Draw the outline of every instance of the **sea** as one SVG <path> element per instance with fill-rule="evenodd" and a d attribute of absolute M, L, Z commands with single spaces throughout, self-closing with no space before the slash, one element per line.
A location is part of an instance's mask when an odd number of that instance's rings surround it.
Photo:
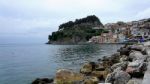
<path fill-rule="evenodd" d="M 76 45 L 50 45 L 42 43 L 35 44 L 29 43 L 27 44 L 0 44 L 0 84 L 31 84 L 31 82 L 37 78 L 44 78 L 49 77 L 47 78 L 52 78 L 54 77 L 57 70 L 59 69 L 63 69 L 63 68 L 68 69 L 75 70 L 73 71 L 79 72 L 80 68 L 82 65 L 84 63 L 88 61 L 96 61 L 104 56 L 109 56 L 114 53 L 123 45 L 119 44 L 96 44 Z"/>

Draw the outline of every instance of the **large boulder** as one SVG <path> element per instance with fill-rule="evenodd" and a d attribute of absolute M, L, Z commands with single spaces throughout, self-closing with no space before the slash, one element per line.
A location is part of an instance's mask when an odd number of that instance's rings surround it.
<path fill-rule="evenodd" d="M 81 67 L 80 72 L 84 74 L 90 74 L 92 72 L 93 68 L 92 64 L 88 63 L 86 63 Z"/>
<path fill-rule="evenodd" d="M 136 71 L 136 69 L 131 67 L 127 67 L 126 73 L 127 71 L 130 75 L 132 79 L 132 77 L 138 78 L 142 78 L 144 75 L 144 73 L 142 72 Z"/>
<path fill-rule="evenodd" d="M 138 51 L 142 51 L 146 48 L 142 45 L 133 45 L 129 48 L 132 50 Z"/>
<path fill-rule="evenodd" d="M 114 76 L 115 78 L 115 72 L 111 73 L 109 73 L 106 78 L 105 81 L 105 83 L 113 83 L 115 79 Z"/>
<path fill-rule="evenodd" d="M 97 77 L 90 77 L 86 79 L 85 79 L 83 83 L 84 84 L 98 84 L 99 80 Z"/>
<path fill-rule="evenodd" d="M 127 73 L 123 71 L 120 71 L 115 74 L 115 79 L 114 84 L 125 84 L 129 81 L 130 77 L 131 76 Z"/>
<path fill-rule="evenodd" d="M 112 61 L 110 62 L 115 63 L 119 62 L 120 57 L 120 53 L 115 53 L 110 56 L 104 56 L 102 59 L 103 62 L 108 61 Z"/>
<path fill-rule="evenodd" d="M 103 61 L 102 66 L 105 68 L 109 68 L 113 65 L 112 61 Z"/>
<path fill-rule="evenodd" d="M 128 67 L 136 67 L 137 68 L 141 66 L 142 64 L 143 66 L 144 60 L 140 59 L 138 60 L 134 60 L 136 61 L 130 62 L 128 63 Z"/>
<path fill-rule="evenodd" d="M 120 53 L 114 53 L 113 55 L 109 57 L 110 56 L 104 56 L 102 60 L 102 64 L 104 67 L 105 68 L 109 68 L 114 64 L 119 62 L 121 55 L 120 57 Z"/>
<path fill-rule="evenodd" d="M 103 61 L 109 61 L 110 57 L 108 56 L 102 56 L 104 57 L 100 60 Z"/>
<path fill-rule="evenodd" d="M 54 81 L 55 84 L 76 84 L 80 83 L 84 80 L 84 76 L 82 74 L 73 72 L 73 71 L 65 69 L 61 69 L 57 71 L 56 74 Z"/>
<path fill-rule="evenodd" d="M 91 74 L 92 76 L 97 77 L 100 79 L 105 79 L 109 73 L 106 69 L 105 71 L 93 71 Z"/>
<path fill-rule="evenodd" d="M 127 84 L 142 84 L 143 79 L 141 78 L 133 78 L 129 80 Z"/>
<path fill-rule="evenodd" d="M 135 82 L 136 81 L 130 80 L 129 80 L 127 84 L 139 84 Z"/>
<path fill-rule="evenodd" d="M 121 70 L 125 70 L 127 68 L 128 62 L 120 62 L 122 63 L 117 63 L 112 66 L 111 67 L 111 68 L 113 71 L 119 67 L 120 67 Z"/>
<path fill-rule="evenodd" d="M 98 63 L 94 62 L 88 62 L 86 63 L 81 67 L 80 72 L 84 74 L 90 74 L 93 70 L 103 68 L 101 67 L 100 66 Z"/>
<path fill-rule="evenodd" d="M 150 55 L 150 47 L 147 47 L 145 50 L 146 53 L 149 57 Z"/>
<path fill-rule="evenodd" d="M 146 69 L 147 65 L 147 62 L 144 62 L 144 60 L 135 60 L 137 61 L 129 62 L 128 67 L 132 67 L 137 69 L 139 69 L 135 71 L 137 71 L 146 70 L 147 68 Z"/>
<path fill-rule="evenodd" d="M 142 60 L 140 59 L 146 60 L 146 56 L 144 55 L 139 51 L 132 51 L 129 56 L 129 60 L 130 59 L 133 61 L 138 60 Z"/>
<path fill-rule="evenodd" d="M 128 73 L 132 76 L 130 77 L 137 77 L 137 78 L 145 76 L 144 75 L 145 70 L 146 72 L 147 67 L 147 63 L 142 60 L 137 60 L 129 63 L 127 68 L 126 71 Z"/>
<path fill-rule="evenodd" d="M 106 83 L 119 84 L 127 84 L 128 80 L 129 82 L 130 76 L 130 75 L 124 71 L 121 70 L 117 72 L 114 72 L 108 75 L 105 81 Z"/>
<path fill-rule="evenodd" d="M 115 53 L 110 57 L 110 61 L 114 64 L 119 62 L 121 56 L 120 53 Z"/>
<path fill-rule="evenodd" d="M 105 70 L 104 66 L 100 63 L 96 64 L 95 70 L 98 71 L 104 71 Z"/>
<path fill-rule="evenodd" d="M 129 62 L 128 66 L 131 67 L 137 67 L 144 61 L 142 60 L 136 60 L 132 62 Z"/>
<path fill-rule="evenodd" d="M 150 47 L 150 41 L 146 42 L 145 41 L 144 46 Z"/>
<path fill-rule="evenodd" d="M 120 52 L 120 55 L 127 55 L 128 56 L 130 52 L 129 48 L 127 48 L 121 47 L 120 50 L 117 51 Z"/>
<path fill-rule="evenodd" d="M 122 55 L 120 59 L 120 62 L 124 62 L 128 61 L 129 57 L 128 59 L 128 56 L 124 55 Z"/>

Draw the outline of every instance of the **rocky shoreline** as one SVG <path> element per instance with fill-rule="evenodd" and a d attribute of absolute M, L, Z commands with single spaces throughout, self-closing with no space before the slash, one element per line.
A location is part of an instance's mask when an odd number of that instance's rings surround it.
<path fill-rule="evenodd" d="M 120 84 L 142 84 L 143 78 L 147 69 L 148 63 L 150 60 L 150 42 L 147 43 L 130 45 L 126 45 L 120 48 L 117 52 L 110 56 L 105 56 L 102 58 L 94 62 L 87 62 L 82 65 L 80 70 L 79 72 L 75 72 L 72 70 L 65 69 L 61 69 L 57 70 L 55 77 L 50 79 L 51 78 L 39 78 L 33 81 L 32 84 L 96 84 L 101 83 Z"/>

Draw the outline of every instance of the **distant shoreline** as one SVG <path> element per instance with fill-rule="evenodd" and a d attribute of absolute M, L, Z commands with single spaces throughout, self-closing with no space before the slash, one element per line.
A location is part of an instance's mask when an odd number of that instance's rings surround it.
<path fill-rule="evenodd" d="M 94 44 L 135 44 L 135 42 L 129 42 L 125 43 L 46 43 L 44 44 L 53 45 L 81 45 Z"/>

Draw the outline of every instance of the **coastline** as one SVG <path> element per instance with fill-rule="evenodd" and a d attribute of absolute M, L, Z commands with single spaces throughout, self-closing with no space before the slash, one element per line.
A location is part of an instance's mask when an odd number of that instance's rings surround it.
<path fill-rule="evenodd" d="M 135 44 L 135 42 L 120 42 L 120 43 L 119 42 L 116 42 L 116 43 L 94 43 L 92 42 L 90 43 L 90 42 L 82 42 L 82 43 L 58 43 L 58 42 L 51 42 L 51 43 L 48 42 L 44 44 L 48 44 L 48 45 L 86 45 L 86 44 L 130 44 L 131 45 L 131 44 Z M 136 43 L 137 43 L 137 42 Z"/>
<path fill-rule="evenodd" d="M 88 62 L 81 66 L 80 72 L 75 72 L 72 70 L 63 69 L 59 69 L 56 73 L 55 77 L 50 79 L 48 78 L 43 78 L 37 79 L 32 82 L 32 84 L 38 84 L 42 82 L 44 82 L 43 84 L 82 84 L 92 84 L 105 83 L 124 84 L 133 84 L 137 82 L 137 84 L 149 84 L 147 83 L 143 83 L 141 82 L 145 81 L 145 73 L 147 70 L 148 72 L 147 67 L 149 61 L 148 59 L 150 54 L 149 53 L 150 44 L 148 42 L 146 46 L 145 43 L 143 44 L 125 45 L 126 46 L 122 47 L 115 53 L 109 57 L 110 56 L 105 56 L 101 59 L 97 59 L 97 61 L 92 62 Z"/>

